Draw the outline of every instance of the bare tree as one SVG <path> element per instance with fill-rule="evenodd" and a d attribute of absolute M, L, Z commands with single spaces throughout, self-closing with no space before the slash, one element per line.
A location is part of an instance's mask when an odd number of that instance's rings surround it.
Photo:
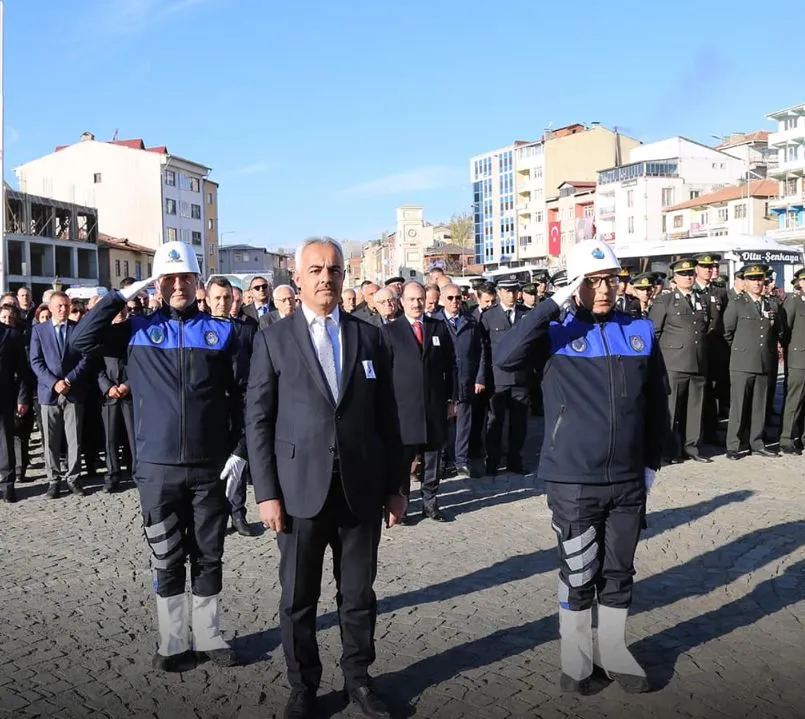
<path fill-rule="evenodd" d="M 464 250 L 468 252 L 472 250 L 474 246 L 474 221 L 473 216 L 469 211 L 453 214 L 448 224 L 451 236 L 451 243 L 460 247 Z"/>

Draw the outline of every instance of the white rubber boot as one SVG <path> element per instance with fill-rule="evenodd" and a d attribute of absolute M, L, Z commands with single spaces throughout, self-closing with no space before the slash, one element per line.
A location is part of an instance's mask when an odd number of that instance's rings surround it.
<path fill-rule="evenodd" d="M 561 690 L 585 694 L 589 689 L 589 681 L 593 668 L 592 609 L 574 611 L 560 607 L 559 611 L 560 629 L 560 650 L 562 674 L 561 681 Z"/>
<path fill-rule="evenodd" d="M 594 664 L 602 668 L 610 678 L 618 682 L 624 690 L 630 693 L 641 693 L 650 690 L 645 672 L 626 646 L 626 621 L 629 609 L 614 608 L 598 605 L 598 626 L 594 650 Z"/>
<path fill-rule="evenodd" d="M 215 663 L 222 666 L 233 666 L 237 663 L 234 651 L 221 635 L 219 625 L 219 594 L 208 597 L 201 597 L 193 595 L 192 623 L 193 647 L 196 652 L 205 654 Z"/>
<path fill-rule="evenodd" d="M 158 669 L 171 672 L 183 671 L 191 667 L 187 664 L 192 657 L 190 650 L 190 641 L 189 608 L 187 594 L 168 597 L 156 596 L 158 626 L 160 639 L 158 650 L 153 659 L 153 666 Z"/>

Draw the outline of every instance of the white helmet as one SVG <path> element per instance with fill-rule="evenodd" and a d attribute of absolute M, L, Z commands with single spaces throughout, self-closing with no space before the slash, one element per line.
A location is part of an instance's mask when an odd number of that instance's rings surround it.
<path fill-rule="evenodd" d="M 567 277 L 572 280 L 580 276 L 611 270 L 618 270 L 621 266 L 613 250 L 607 243 L 597 240 L 582 240 L 572 247 L 566 257 L 567 265 Z"/>
<path fill-rule="evenodd" d="M 181 241 L 170 241 L 158 247 L 155 253 L 152 273 L 155 278 L 167 275 L 189 273 L 200 274 L 198 260 L 194 251 L 190 245 Z"/>

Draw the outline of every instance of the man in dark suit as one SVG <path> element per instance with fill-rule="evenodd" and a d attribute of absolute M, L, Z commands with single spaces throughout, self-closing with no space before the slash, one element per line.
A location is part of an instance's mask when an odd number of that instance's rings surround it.
<path fill-rule="evenodd" d="M 639 300 L 634 296 L 628 293 L 627 290 L 632 280 L 632 275 L 631 268 L 627 266 L 623 266 L 621 270 L 617 272 L 619 281 L 615 309 L 634 317 L 641 317 L 640 304 Z"/>
<path fill-rule="evenodd" d="M 16 463 L 14 436 L 15 419 L 26 418 L 32 411 L 32 385 L 30 371 L 25 351 L 25 345 L 22 333 L 7 325 L 0 323 L 0 495 L 7 503 L 16 502 L 15 482 L 16 476 Z"/>
<path fill-rule="evenodd" d="M 103 396 L 101 409 L 105 435 L 107 471 L 105 479 L 105 491 L 109 493 L 117 491 L 122 475 L 119 455 L 120 439 L 124 430 L 130 458 L 129 471 L 133 478 L 136 461 L 136 447 L 134 425 L 133 402 L 126 369 L 127 356 L 112 356 L 104 357 L 102 366 L 98 374 L 98 386 Z M 124 305 L 114 319 L 113 324 L 124 322 L 129 315 L 128 305 Z"/>
<path fill-rule="evenodd" d="M 265 314 L 260 318 L 259 325 L 259 329 L 263 329 L 292 314 L 296 308 L 296 294 L 293 288 L 289 285 L 280 285 L 273 290 L 273 301 L 276 308 Z"/>
<path fill-rule="evenodd" d="M 38 384 L 37 391 L 41 414 L 45 461 L 49 484 L 47 496 L 52 499 L 58 497 L 60 490 L 61 473 L 60 462 L 62 435 L 67 438 L 67 486 L 72 493 L 81 496 L 85 493 L 79 484 L 81 435 L 87 374 L 91 368 L 89 359 L 70 346 L 70 339 L 77 324 L 69 319 L 70 299 L 64 292 L 52 292 L 49 302 L 51 321 L 33 326 L 30 347 L 30 362 Z"/>
<path fill-rule="evenodd" d="M 765 447 L 763 436 L 767 410 L 767 398 L 769 375 L 778 362 L 777 345 L 784 339 L 786 324 L 783 310 L 775 311 L 768 298 L 763 295 L 763 286 L 768 266 L 760 263 L 752 263 L 743 268 L 746 288 L 744 293 L 727 305 L 723 318 L 724 338 L 731 350 L 729 367 L 731 394 L 726 443 L 728 459 L 739 460 L 740 438 L 742 426 L 749 426 L 749 443 L 752 454 L 765 457 L 776 457 L 777 453 Z"/>
<path fill-rule="evenodd" d="M 252 298 L 251 302 L 242 306 L 241 311 L 244 314 L 250 316 L 258 322 L 273 309 L 270 299 L 270 285 L 264 277 L 259 275 L 252 278 L 250 282 L 249 289 Z"/>
<path fill-rule="evenodd" d="M 441 449 L 447 438 L 447 421 L 455 412 L 455 359 L 451 337 L 444 322 L 424 315 L 426 292 L 423 286 L 414 280 L 404 284 L 402 296 L 403 315 L 396 321 L 383 327 L 391 360 L 393 384 L 402 439 L 406 453 L 405 462 L 409 467 L 419 453 L 422 457 L 420 468 L 423 515 L 437 521 L 445 521 L 446 517 L 438 507 L 437 496 L 441 474 Z M 406 495 L 411 491 L 406 486 Z"/>
<path fill-rule="evenodd" d="M 491 383 L 492 367 L 488 339 L 472 312 L 461 312 L 461 289 L 453 284 L 443 287 L 441 297 L 444 307 L 441 316 L 448 328 L 453 344 L 456 361 L 456 404 L 455 421 L 452 427 L 454 431 L 453 454 L 458 478 L 470 478 L 470 459 L 480 456 L 481 448 L 480 433 L 473 433 L 473 407 Z M 476 436 L 475 446 L 470 440 Z"/>
<path fill-rule="evenodd" d="M 494 365 L 493 370 L 494 391 L 491 397 L 486 436 L 486 474 L 494 477 L 497 473 L 502 455 L 502 432 L 507 413 L 509 420 L 509 431 L 506 470 L 510 472 L 523 475 L 524 469 L 521 455 L 526 436 L 532 371 L 526 368 L 519 369 L 515 372 L 504 371 Z M 492 353 L 502 338 L 529 310 L 514 302 L 520 286 L 515 274 L 497 282 L 498 304 L 485 310 L 481 316 L 480 324 L 489 338 Z"/>
<path fill-rule="evenodd" d="M 373 688 L 368 671 L 375 657 L 376 598 L 373 589 L 384 505 L 391 525 L 405 515 L 406 501 L 402 493 L 407 476 L 387 355 L 380 330 L 337 309 L 345 274 L 341 245 L 329 238 L 312 238 L 297 249 L 296 278 L 302 304 L 292 317 L 256 334 L 246 404 L 247 440 L 255 494 L 263 525 L 277 532 L 280 552 L 280 629 L 292 692 L 284 714 L 292 719 L 316 716 L 315 698 L 322 672 L 316 639 L 316 616 L 326 546 L 332 547 L 343 651 L 341 661 L 346 691 L 368 717 L 387 717 L 388 709 Z"/>
<path fill-rule="evenodd" d="M 670 293 L 662 294 L 655 298 L 649 313 L 666 368 L 669 382 L 670 437 L 666 455 L 674 464 L 687 458 L 706 463 L 712 461 L 699 453 L 702 425 L 702 412 L 706 378 L 707 358 L 707 334 L 710 328 L 710 306 L 693 287 L 696 261 L 690 258 L 682 258 L 671 265 L 676 281 L 676 289 Z"/>

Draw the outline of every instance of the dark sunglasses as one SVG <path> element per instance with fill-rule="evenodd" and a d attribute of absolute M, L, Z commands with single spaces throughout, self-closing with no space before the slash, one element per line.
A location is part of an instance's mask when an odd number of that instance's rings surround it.
<path fill-rule="evenodd" d="M 448 300 L 459 300 L 461 299 L 461 295 L 455 296 L 447 296 L 446 294 L 445 299 Z"/>
<path fill-rule="evenodd" d="M 674 275 L 677 276 L 687 277 L 691 277 L 695 275 L 695 271 L 691 270 L 686 270 L 682 271 L 678 271 L 674 272 Z"/>
<path fill-rule="evenodd" d="M 269 284 L 266 283 L 262 284 L 254 285 L 249 289 L 255 290 L 264 291 L 268 289 L 268 285 Z"/>

